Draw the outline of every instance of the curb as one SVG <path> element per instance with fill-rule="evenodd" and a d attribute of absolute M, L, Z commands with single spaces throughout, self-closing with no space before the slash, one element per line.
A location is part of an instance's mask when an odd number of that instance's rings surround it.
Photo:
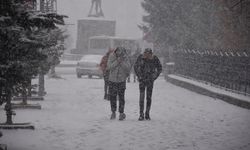
<path fill-rule="evenodd" d="M 38 96 L 34 96 L 30 97 L 27 97 L 27 100 L 32 101 L 43 101 L 44 99 L 44 97 Z M 22 101 L 23 99 L 23 97 L 13 97 L 13 99 L 11 100 L 16 101 Z"/>
<path fill-rule="evenodd" d="M 39 104 L 20 104 L 12 103 L 12 109 L 36 109 L 41 110 L 42 108 L 43 107 Z"/>
<path fill-rule="evenodd" d="M 173 84 L 187 89 L 194 92 L 211 97 L 219 99 L 224 101 L 230 104 L 232 104 L 246 109 L 250 109 L 250 102 L 242 100 L 242 99 L 237 98 L 227 95 L 220 93 L 214 92 L 207 89 L 190 83 L 176 79 L 172 78 L 168 76 L 166 78 L 167 82 L 169 82 Z"/>
<path fill-rule="evenodd" d="M 22 129 L 35 130 L 35 129 L 34 125 L 32 125 L 29 123 L 14 123 L 12 124 L 0 124 L 0 129 L 13 130 L 14 128 L 14 130 L 18 129 Z"/>

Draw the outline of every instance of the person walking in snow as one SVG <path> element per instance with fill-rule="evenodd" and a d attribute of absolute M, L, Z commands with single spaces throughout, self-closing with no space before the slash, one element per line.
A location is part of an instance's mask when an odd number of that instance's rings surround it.
<path fill-rule="evenodd" d="M 103 73 L 104 85 L 104 98 L 105 100 L 109 100 L 108 91 L 108 84 L 109 80 L 108 82 L 109 78 L 108 80 L 109 76 L 109 70 L 107 68 L 107 64 L 109 55 L 111 54 L 113 50 L 111 49 L 109 49 L 109 50 L 102 58 L 100 65 L 100 67 Z"/>
<path fill-rule="evenodd" d="M 146 101 L 147 99 L 146 107 L 145 118 L 146 120 L 150 120 L 150 111 L 152 98 L 152 94 L 154 82 L 158 77 L 162 71 L 162 66 L 157 56 L 153 55 L 152 49 L 148 48 L 146 48 L 143 54 L 139 55 L 134 66 L 134 70 L 138 78 L 139 83 L 139 87 L 140 95 L 139 99 L 140 115 L 138 120 L 140 121 L 144 120 L 144 106 L 145 90 L 146 88 Z"/>
<path fill-rule="evenodd" d="M 124 120 L 126 117 L 125 112 L 124 114 L 125 100 L 126 78 L 127 78 L 130 72 L 130 62 L 127 54 L 126 53 L 126 49 L 122 48 L 123 47 L 119 47 L 115 49 L 113 53 L 111 53 L 108 59 L 107 68 L 109 71 L 109 94 L 111 109 L 112 113 L 110 118 L 111 120 L 116 118 L 117 102 L 117 94 L 119 98 L 119 111 L 120 115 L 119 116 L 119 120 Z"/>

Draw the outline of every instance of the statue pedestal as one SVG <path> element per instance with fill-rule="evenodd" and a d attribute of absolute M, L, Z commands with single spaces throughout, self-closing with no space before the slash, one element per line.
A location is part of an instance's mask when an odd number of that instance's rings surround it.
<path fill-rule="evenodd" d="M 76 52 L 73 53 L 84 54 L 91 54 L 91 52 L 88 48 L 89 44 L 89 38 L 93 36 L 98 36 L 102 35 L 109 36 L 115 36 L 116 26 L 116 21 L 103 18 L 102 18 L 91 17 L 80 20 L 78 20 L 77 38 L 76 47 Z"/>

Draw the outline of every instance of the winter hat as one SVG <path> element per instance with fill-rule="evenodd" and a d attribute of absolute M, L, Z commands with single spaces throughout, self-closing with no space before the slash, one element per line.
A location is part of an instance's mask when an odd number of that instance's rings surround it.
<path fill-rule="evenodd" d="M 144 53 L 148 53 L 152 54 L 153 52 L 151 48 L 146 48 L 144 51 Z"/>

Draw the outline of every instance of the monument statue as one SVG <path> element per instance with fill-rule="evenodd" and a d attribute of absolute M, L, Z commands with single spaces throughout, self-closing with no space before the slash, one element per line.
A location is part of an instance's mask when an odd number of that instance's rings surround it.
<path fill-rule="evenodd" d="M 92 0 L 91 7 L 89 12 L 88 17 L 104 17 L 104 14 L 102 10 L 102 6 L 100 5 L 102 5 L 102 1 L 100 0 Z M 95 12 L 96 13 L 92 14 L 93 8 L 95 5 Z"/>

